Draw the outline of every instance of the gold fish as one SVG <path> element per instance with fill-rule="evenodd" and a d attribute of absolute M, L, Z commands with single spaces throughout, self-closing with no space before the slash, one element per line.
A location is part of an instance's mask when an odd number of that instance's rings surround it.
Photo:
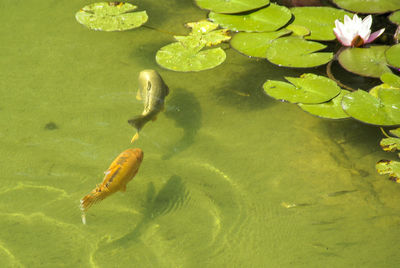
<path fill-rule="evenodd" d="M 149 69 L 140 72 L 139 77 L 139 88 L 137 96 L 138 100 L 144 99 L 144 109 L 141 115 L 135 116 L 127 122 L 137 129 L 136 133 L 132 138 L 131 142 L 133 142 L 139 138 L 139 132 L 146 123 L 151 120 L 155 121 L 158 113 L 164 109 L 164 101 L 165 97 L 169 94 L 169 89 L 157 71 Z"/>
<path fill-rule="evenodd" d="M 117 158 L 113 161 L 108 169 L 104 172 L 105 176 L 102 183 L 99 185 L 87 195 L 83 197 L 80 201 L 80 207 L 83 213 L 82 216 L 82 222 L 86 224 L 85 212 L 94 204 L 104 199 L 110 195 L 118 191 L 126 192 L 127 183 L 132 180 L 138 171 L 140 165 L 143 159 L 143 151 L 138 148 L 134 149 L 128 149 L 119 154 Z"/>

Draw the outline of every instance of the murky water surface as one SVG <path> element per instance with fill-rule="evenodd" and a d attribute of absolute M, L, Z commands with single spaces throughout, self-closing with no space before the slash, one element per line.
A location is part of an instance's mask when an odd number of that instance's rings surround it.
<path fill-rule="evenodd" d="M 399 262 L 400 186 L 377 174 L 373 167 L 377 160 L 395 156 L 381 151 L 378 145 L 381 135 L 378 129 L 351 120 L 331 121 L 313 117 L 292 104 L 281 103 L 264 95 L 261 86 L 267 78 L 282 80 L 284 76 L 297 76 L 304 71 L 279 68 L 261 60 L 250 59 L 230 49 L 225 64 L 212 70 L 195 73 L 178 73 L 160 69 L 154 59 L 156 51 L 174 40 L 170 33 L 185 34 L 184 23 L 205 18 L 207 13 L 199 9 L 190 1 L 136 1 L 140 8 L 148 10 L 148 25 L 160 31 L 142 27 L 132 31 L 109 33 L 90 31 L 75 21 L 74 13 L 87 3 L 76 0 L 20 1 L 2 0 L 0 4 L 0 92 L 0 161 L 1 165 L 0 208 L 0 267 L 385 267 L 395 267 Z M 125 193 L 117 193 L 91 208 L 87 215 L 87 226 L 82 224 L 78 201 L 102 180 L 103 172 L 120 152 L 130 147 L 140 147 L 144 152 L 144 162 Z M 165 112 L 144 127 L 139 140 L 132 146 L 129 140 L 135 132 L 126 120 L 142 111 L 143 104 L 135 99 L 138 73 L 144 68 L 153 68 L 160 72 L 170 89 Z"/>

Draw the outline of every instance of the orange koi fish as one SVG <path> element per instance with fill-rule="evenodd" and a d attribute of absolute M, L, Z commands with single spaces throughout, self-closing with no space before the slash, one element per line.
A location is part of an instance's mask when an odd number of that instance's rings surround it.
<path fill-rule="evenodd" d="M 128 149 L 122 152 L 112 163 L 105 173 L 105 176 L 102 183 L 99 185 L 87 195 L 83 197 L 80 201 L 80 207 L 82 211 L 82 220 L 83 224 L 86 224 L 86 220 L 85 213 L 92 205 L 104 199 L 110 195 L 118 191 L 126 192 L 127 183 L 132 180 L 138 171 L 140 165 L 143 159 L 143 151 L 138 148 L 135 149 Z"/>

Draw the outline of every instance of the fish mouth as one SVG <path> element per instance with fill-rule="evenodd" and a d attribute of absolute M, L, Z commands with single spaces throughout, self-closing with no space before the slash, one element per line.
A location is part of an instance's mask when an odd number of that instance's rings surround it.
<path fill-rule="evenodd" d="M 143 151 L 139 148 L 136 148 L 134 153 L 136 157 L 139 162 L 142 162 L 144 155 Z"/>

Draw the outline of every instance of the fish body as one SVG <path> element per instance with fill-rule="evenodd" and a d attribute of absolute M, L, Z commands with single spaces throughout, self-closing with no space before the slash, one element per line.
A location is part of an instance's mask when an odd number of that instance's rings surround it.
<path fill-rule="evenodd" d="M 129 181 L 131 181 L 138 171 L 140 165 L 143 159 L 143 150 L 136 148 L 138 149 L 128 149 L 119 154 L 118 156 L 112 163 L 105 173 L 105 176 L 102 183 L 99 185 L 87 195 L 81 199 L 80 207 L 83 213 L 84 213 L 94 204 L 104 199 L 110 195 L 118 191 L 124 192 L 126 190 L 126 186 Z M 84 216 L 83 214 L 82 219 L 85 224 Z"/>
<path fill-rule="evenodd" d="M 144 109 L 141 115 L 135 116 L 127 122 L 137 129 L 137 134 L 133 137 L 131 142 L 138 138 L 138 133 L 147 122 L 151 120 L 155 120 L 158 113 L 164 109 L 164 102 L 165 98 L 169 93 L 169 89 L 157 71 L 149 69 L 140 72 L 138 80 L 139 82 L 139 88 L 137 96 L 138 99 L 142 99 L 144 102 Z"/>

